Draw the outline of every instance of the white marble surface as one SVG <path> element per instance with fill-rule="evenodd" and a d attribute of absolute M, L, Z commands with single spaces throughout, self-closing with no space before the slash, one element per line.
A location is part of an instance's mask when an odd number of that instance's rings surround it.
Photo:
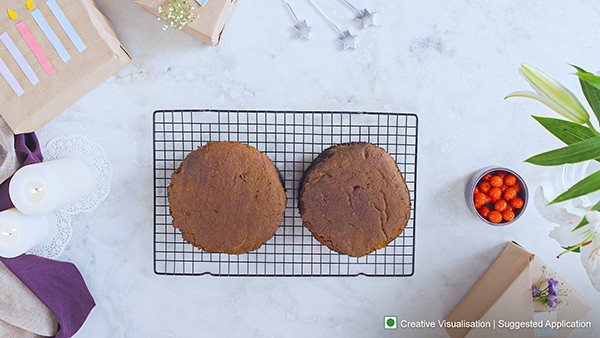
<path fill-rule="evenodd" d="M 312 43 L 290 39 L 292 19 L 281 1 L 265 0 L 241 1 L 219 48 L 204 47 L 182 32 L 163 32 L 154 18 L 129 1 L 99 0 L 99 5 L 113 21 L 122 40 L 135 61 L 38 132 L 43 143 L 55 136 L 80 133 L 104 145 L 114 164 L 114 180 L 111 195 L 95 213 L 74 217 L 74 237 L 62 258 L 78 264 L 98 304 L 77 337 L 395 337 L 446 337 L 444 330 L 383 331 L 383 316 L 390 313 L 409 320 L 436 320 L 444 317 L 475 282 L 510 239 L 514 239 L 544 259 L 595 307 L 588 318 L 596 325 L 592 330 L 576 332 L 571 337 L 600 337 L 600 294 L 593 289 L 576 255 L 555 259 L 560 248 L 546 235 L 553 226 L 543 221 L 534 208 L 529 208 L 522 220 L 510 227 L 492 228 L 477 220 L 465 207 L 463 191 L 466 179 L 476 169 L 493 163 L 511 167 L 524 175 L 532 188 L 554 173 L 522 163 L 523 158 L 560 145 L 528 116 L 532 114 L 553 115 L 546 108 L 529 101 L 503 101 L 504 94 L 527 86 L 517 73 L 519 63 L 526 60 L 547 70 L 573 88 L 578 86 L 568 62 L 594 70 L 600 69 L 598 49 L 600 2 L 592 0 L 478 1 L 409 1 L 353 0 L 379 13 L 381 27 L 360 32 L 361 48 L 353 52 L 340 52 L 334 32 L 304 0 L 291 1 L 299 14 L 316 27 Z M 152 111 L 162 108 L 203 108 L 415 111 L 420 116 L 416 272 L 413 278 L 262 278 L 162 277 L 153 274 L 152 143 Z M 353 14 L 336 0 L 316 0 L 343 27 L 359 27 L 349 22 Z"/>

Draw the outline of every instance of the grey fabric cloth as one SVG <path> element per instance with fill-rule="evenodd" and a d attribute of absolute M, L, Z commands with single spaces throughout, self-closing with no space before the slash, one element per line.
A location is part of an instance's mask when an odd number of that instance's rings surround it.
<path fill-rule="evenodd" d="M 12 325 L 4 321 L 0 320 L 0 337 L 8 337 L 31 338 L 38 338 L 43 336 L 41 336 Z"/>
<path fill-rule="evenodd" d="M 46 337 L 55 335 L 58 328 L 58 323 L 51 311 L 2 263 L 0 263 L 0 337 L 35 337 L 42 336 Z"/>
<path fill-rule="evenodd" d="M 4 119 L 0 116 L 0 183 L 4 182 L 7 179 L 13 175 L 16 171 L 19 165 L 16 155 L 14 143 L 14 135 L 12 131 L 6 123 Z"/>

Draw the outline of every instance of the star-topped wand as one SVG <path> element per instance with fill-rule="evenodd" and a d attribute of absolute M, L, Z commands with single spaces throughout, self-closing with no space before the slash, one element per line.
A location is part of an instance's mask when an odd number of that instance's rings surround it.
<path fill-rule="evenodd" d="M 312 0 L 308 0 L 313 6 L 323 17 L 335 30 L 339 35 L 339 39 L 342 43 L 343 49 L 354 49 L 358 48 L 357 41 L 358 36 L 351 34 L 349 30 L 343 31 L 338 27 L 328 15 L 324 13 L 318 5 Z"/>
<path fill-rule="evenodd" d="M 306 21 L 307 20 L 299 20 L 297 16 L 288 1 L 283 0 L 286 4 L 296 23 L 295 22 L 294 28 L 296 29 L 297 33 L 296 39 L 297 38 L 298 39 L 303 38 L 307 40 L 311 40 L 311 33 L 313 29 L 313 27 L 308 25 Z"/>
<path fill-rule="evenodd" d="M 378 26 L 376 22 L 375 23 L 375 18 L 377 14 L 376 12 L 369 12 L 366 8 L 362 10 L 357 9 L 354 5 L 347 0 L 341 0 L 357 14 L 356 19 L 360 20 L 364 29 L 370 26 Z"/>

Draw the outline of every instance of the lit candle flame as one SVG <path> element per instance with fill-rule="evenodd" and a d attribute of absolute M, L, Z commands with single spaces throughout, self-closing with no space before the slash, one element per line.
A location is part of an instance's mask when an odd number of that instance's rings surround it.
<path fill-rule="evenodd" d="M 7 13 L 10 19 L 12 20 L 16 20 L 18 19 L 18 15 L 17 12 L 9 8 L 7 8 Z"/>
<path fill-rule="evenodd" d="M 33 0 L 27 0 L 26 3 L 26 8 L 29 10 L 33 10 L 35 8 L 35 4 L 34 4 Z"/>

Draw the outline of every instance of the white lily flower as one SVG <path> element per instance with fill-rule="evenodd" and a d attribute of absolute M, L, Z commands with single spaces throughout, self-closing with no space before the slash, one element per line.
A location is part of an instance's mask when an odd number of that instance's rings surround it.
<path fill-rule="evenodd" d="M 563 247 L 572 247 L 577 245 L 581 243 L 583 239 L 579 235 L 572 231 L 573 226 L 565 225 L 560 225 L 550 232 L 549 236 L 554 239 Z"/>
<path fill-rule="evenodd" d="M 600 291 L 600 212 L 594 211 L 589 211 L 586 217 L 590 224 L 581 229 L 586 229 L 583 235 L 588 237 L 584 241 L 590 241 L 581 246 L 581 259 L 590 279 L 596 290 Z"/>
<path fill-rule="evenodd" d="M 588 245 L 582 246 L 580 254 L 582 263 L 587 272 L 591 282 L 596 290 L 600 291 L 600 247 L 596 242 L 596 245 Z"/>
<path fill-rule="evenodd" d="M 564 203 L 549 205 L 550 201 L 544 196 L 544 190 L 541 186 L 534 192 L 534 204 L 540 215 L 551 223 L 568 225 L 572 228 L 579 223 L 587 210 L 578 208 L 579 207 L 573 204 L 574 199 Z"/>
<path fill-rule="evenodd" d="M 536 92 L 520 91 L 509 94 L 505 98 L 521 97 L 534 99 L 544 104 L 562 116 L 578 124 L 589 123 L 589 114 L 574 94 L 559 82 L 551 77 L 535 66 L 525 63 L 521 64 L 520 72 Z"/>
<path fill-rule="evenodd" d="M 600 291 L 600 212 L 576 207 L 567 208 L 555 205 L 548 205 L 549 201 L 545 198 L 542 186 L 536 190 L 534 197 L 534 201 L 536 208 L 545 219 L 551 222 L 560 225 L 550 232 L 549 236 L 557 241 L 563 248 L 574 247 L 579 247 L 580 251 L 580 258 L 589 278 L 596 290 Z M 573 230 L 579 223 L 583 217 L 577 214 L 583 214 L 590 223 L 574 231 Z M 577 213 L 572 213 L 573 209 Z"/>

